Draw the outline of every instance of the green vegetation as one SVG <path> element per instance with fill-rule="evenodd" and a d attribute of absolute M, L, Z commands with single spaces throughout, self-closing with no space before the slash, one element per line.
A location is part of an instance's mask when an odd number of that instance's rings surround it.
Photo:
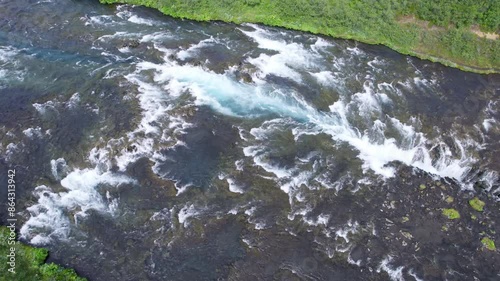
<path fill-rule="evenodd" d="M 420 190 L 425 190 L 427 188 L 425 184 L 421 184 L 419 187 Z"/>
<path fill-rule="evenodd" d="M 249 22 L 260 23 L 348 39 L 352 39 L 371 44 L 382 44 L 402 53 L 416 56 L 466 70 L 478 72 L 500 72 L 500 39 L 487 39 L 473 33 L 472 26 L 486 32 L 498 32 L 500 28 L 500 1 L 496 0 L 286 0 L 282 1 L 264 0 L 143 0 L 99 0 L 103 3 L 125 3 L 142 5 L 158 9 L 165 14 L 175 17 L 204 21 L 211 20 L 219 20 L 236 23 Z"/>
<path fill-rule="evenodd" d="M 477 211 L 482 212 L 485 205 L 485 202 L 482 201 L 476 197 L 470 200 L 469 199 L 469 204 L 473 209 Z"/>
<path fill-rule="evenodd" d="M 440 0 L 436 1 L 422 0 L 416 0 L 407 2 L 405 13 L 414 14 L 419 18 L 430 22 L 435 25 L 442 26 L 446 26 L 453 25 L 457 27 L 468 27 L 474 24 L 479 25 L 483 30 L 493 32 L 498 31 L 500 23 L 500 2 L 495 0 L 494 1 L 486 0 Z"/>
<path fill-rule="evenodd" d="M 494 251 L 496 250 L 496 247 L 494 241 L 487 237 L 484 237 L 481 241 L 484 247 L 485 247 L 489 250 Z"/>
<path fill-rule="evenodd" d="M 458 211 L 454 209 L 443 209 L 442 214 L 447 217 L 447 218 L 452 220 L 455 219 L 459 219 L 460 217 L 460 215 Z"/>
<path fill-rule="evenodd" d="M 74 270 L 63 268 L 53 263 L 47 264 L 45 261 L 48 255 L 48 250 L 41 248 L 36 248 L 25 245 L 15 240 L 15 237 L 11 235 L 10 229 L 4 226 L 0 226 L 0 272 L 1 270 L 0 280 L 17 281 L 15 280 L 24 281 L 28 280 L 45 281 L 86 281 L 86 279 L 77 276 Z M 15 273 L 8 271 L 11 267 L 8 263 L 11 259 L 7 256 L 11 253 L 11 247 L 15 248 Z M 14 240 L 16 244 L 12 244 Z"/>

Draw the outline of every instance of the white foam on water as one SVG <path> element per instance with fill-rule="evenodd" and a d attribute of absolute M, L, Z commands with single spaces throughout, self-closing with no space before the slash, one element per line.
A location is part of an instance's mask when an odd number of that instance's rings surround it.
<path fill-rule="evenodd" d="M 80 101 L 80 94 L 78 93 L 74 93 L 66 103 L 66 107 L 70 109 L 73 109 L 77 107 Z"/>
<path fill-rule="evenodd" d="M 15 56 L 19 53 L 19 50 L 9 46 L 0 46 L 0 63 L 5 63 L 10 62 L 13 58 Z"/>
<path fill-rule="evenodd" d="M 344 68 L 346 64 L 346 62 L 345 58 L 341 57 L 337 57 L 332 60 L 333 66 L 337 71 L 342 71 Z"/>
<path fill-rule="evenodd" d="M 37 128 L 30 128 L 23 130 L 23 132 L 28 138 L 32 139 L 37 138 L 41 138 L 43 135 L 40 127 L 35 127 Z"/>
<path fill-rule="evenodd" d="M 58 103 L 53 101 L 48 101 L 42 104 L 36 103 L 32 104 L 35 109 L 42 115 L 44 115 L 47 111 L 48 110 L 53 110 L 57 112 L 56 105 L 57 107 Z"/>
<path fill-rule="evenodd" d="M 274 174 L 278 179 L 291 177 L 292 173 L 290 170 L 282 168 L 277 167 L 267 163 L 267 162 L 262 159 L 264 159 L 264 155 L 260 154 L 263 152 L 263 148 L 259 146 L 251 146 L 249 147 L 245 147 L 243 150 L 245 156 L 249 157 L 253 157 L 254 163 L 262 168 L 267 172 Z"/>
<path fill-rule="evenodd" d="M 141 17 L 138 15 L 133 13 L 130 9 L 131 6 L 125 5 L 118 5 L 116 9 L 116 16 L 121 19 L 126 20 L 129 22 L 140 25 L 155 26 L 163 25 L 164 24 L 160 21 L 150 19 Z"/>
<path fill-rule="evenodd" d="M 244 213 L 248 216 L 252 216 L 255 212 L 257 209 L 258 208 L 254 206 L 246 210 L 245 211 Z"/>
<path fill-rule="evenodd" d="M 435 85 L 437 81 L 435 80 L 430 80 L 423 78 L 417 76 L 413 78 L 414 85 L 424 90 L 431 89 Z"/>
<path fill-rule="evenodd" d="M 416 274 L 413 269 L 410 269 L 408 272 L 408 274 L 414 278 L 415 280 L 416 281 L 424 281 L 424 279 L 419 278 Z"/>
<path fill-rule="evenodd" d="M 154 162 L 153 171 L 158 172 L 157 167 L 157 163 L 164 160 L 162 155 L 157 152 L 160 148 L 171 148 L 186 145 L 175 137 L 183 134 L 186 129 L 193 126 L 182 117 L 170 113 L 174 108 L 171 101 L 180 95 L 179 90 L 173 83 L 169 88 L 163 88 L 150 82 L 144 81 L 140 73 L 144 69 L 140 64 L 136 72 L 124 76 L 132 85 L 136 85 L 138 89 L 137 100 L 142 111 L 141 115 L 141 119 L 138 125 L 133 131 L 129 132 L 125 138 L 118 140 L 110 140 L 105 148 L 102 148 L 104 154 L 109 154 L 109 152 L 118 150 L 119 152 L 113 156 L 120 171 L 125 171 L 129 164 L 134 162 L 143 157 L 147 157 Z"/>
<path fill-rule="evenodd" d="M 235 161 L 235 167 L 237 171 L 243 171 L 244 164 L 244 160 L 242 159 Z"/>
<path fill-rule="evenodd" d="M 185 143 L 175 138 L 185 133 L 183 132 L 192 126 L 184 117 L 172 114 L 173 106 L 171 100 L 177 98 L 180 94 L 174 85 L 167 89 L 142 80 L 140 73 L 143 69 L 139 67 L 136 72 L 125 76 L 128 81 L 138 87 L 139 93 L 137 96 L 142 112 L 142 117 L 136 129 L 128 133 L 125 139 L 118 142 L 119 152 L 114 158 L 120 171 L 125 171 L 129 164 L 134 162 L 143 157 L 147 157 L 154 163 L 152 171 L 161 176 L 161 172 L 158 167 L 158 164 L 166 160 L 163 155 L 158 152 L 162 149 L 172 149 L 179 146 L 185 146 Z M 190 185 L 180 186 L 176 183 L 176 187 L 178 190 L 178 195 L 184 191 Z M 113 151 L 114 144 L 110 143 L 106 149 L 108 151 Z"/>
<path fill-rule="evenodd" d="M 478 179 L 478 181 L 482 183 L 484 187 L 485 191 L 490 192 L 496 193 L 500 192 L 500 188 L 499 186 L 496 190 L 492 190 L 494 186 L 496 186 L 500 181 L 499 182 L 500 177 L 499 173 L 496 171 L 488 171 L 481 175 Z M 500 197 L 499 199 L 496 200 L 500 200 Z"/>
<path fill-rule="evenodd" d="M 41 245 L 49 243 L 55 239 L 67 239 L 72 225 L 77 224 L 80 219 L 84 219 L 87 215 L 87 211 L 94 210 L 112 215 L 116 208 L 116 200 L 104 197 L 100 194 L 98 189 L 103 185 L 108 185 L 116 187 L 122 184 L 133 183 L 133 180 L 125 176 L 116 174 L 109 172 L 100 172 L 96 169 L 86 169 L 82 170 L 76 169 L 61 180 L 61 185 L 66 191 L 56 192 L 44 185 L 35 188 L 34 194 L 39 198 L 36 204 L 27 208 L 31 216 L 22 227 L 20 231 L 22 238 L 27 240 L 36 245 Z M 68 218 L 68 214 L 73 214 L 73 219 Z"/>
<path fill-rule="evenodd" d="M 186 229 L 189 225 L 189 220 L 193 218 L 195 218 L 202 214 L 204 211 L 204 209 L 198 207 L 193 204 L 186 204 L 178 213 L 178 220 L 180 224 L 184 226 Z"/>
<path fill-rule="evenodd" d="M 334 45 L 330 42 L 320 37 L 318 37 L 313 45 L 311 45 L 311 48 L 314 52 L 319 54 L 327 48 L 332 46 Z"/>
<path fill-rule="evenodd" d="M 254 224 L 254 229 L 259 230 L 263 230 L 267 228 L 267 225 L 265 223 L 261 222 L 253 222 Z M 250 223 L 252 223 L 251 221 Z"/>
<path fill-rule="evenodd" d="M 133 15 L 129 8 L 133 7 L 129 5 L 124 4 L 126 5 L 117 5 L 116 8 L 116 16 L 122 19 L 127 19 Z"/>
<path fill-rule="evenodd" d="M 161 32 L 156 32 L 149 34 L 144 35 L 139 41 L 139 42 L 143 43 L 147 42 L 160 43 L 164 41 L 173 37 L 173 35 L 165 31 L 159 31 Z"/>
<path fill-rule="evenodd" d="M 130 22 L 141 25 L 145 25 L 152 26 L 163 24 L 162 23 L 154 20 L 148 19 L 143 18 L 136 15 L 131 15 L 127 20 Z"/>
<path fill-rule="evenodd" d="M 0 46 L 0 86 L 1 88 L 5 82 L 6 84 L 9 80 L 16 81 L 23 81 L 25 74 L 25 70 L 20 68 L 23 67 L 22 63 L 16 60 L 16 56 L 18 56 L 21 50 L 15 48 L 10 46 Z"/>
<path fill-rule="evenodd" d="M 369 116 L 373 113 L 379 113 L 381 110 L 381 105 L 392 102 L 387 95 L 383 93 L 376 92 L 374 88 L 374 84 L 370 80 L 366 80 L 363 85 L 363 89 L 364 91 L 356 93 L 352 96 L 352 100 L 344 105 L 348 110 L 354 108 L 359 111 L 362 116 Z"/>
<path fill-rule="evenodd" d="M 231 178 L 227 178 L 226 180 L 229 186 L 229 190 L 234 193 L 238 193 L 243 194 L 244 192 L 244 190 L 240 185 L 236 184 L 235 180 Z"/>
<path fill-rule="evenodd" d="M 461 155 L 454 157 L 448 153 L 442 153 L 439 161 L 433 161 L 429 150 L 426 146 L 429 142 L 422 133 L 417 133 L 413 126 L 404 123 L 394 118 L 389 118 L 390 123 L 382 124 L 378 120 L 373 121 L 373 131 L 379 131 L 378 137 L 372 137 L 366 132 L 358 132 L 349 120 L 350 109 L 357 108 L 362 116 L 369 116 L 375 113 L 381 113 L 381 104 L 391 103 L 386 94 L 379 94 L 374 92 L 374 86 L 370 83 L 364 83 L 365 92 L 353 94 L 353 100 L 348 103 L 340 100 L 330 106 L 331 113 L 337 117 L 334 123 L 323 118 L 316 121 L 323 131 L 330 134 L 335 139 L 348 142 L 359 151 L 358 157 L 364 161 L 363 168 L 374 172 L 385 177 L 394 177 L 394 170 L 385 165 L 393 161 L 400 161 L 408 165 L 413 166 L 430 173 L 445 177 L 450 177 L 461 180 L 468 170 L 468 166 L 473 160 L 463 150 Z M 385 138 L 384 131 L 389 125 L 400 134 L 399 141 L 393 138 Z"/>
<path fill-rule="evenodd" d="M 319 55 L 306 48 L 301 44 L 293 42 L 294 43 L 288 43 L 283 40 L 277 40 L 275 34 L 272 33 L 254 24 L 246 24 L 252 27 L 255 31 L 247 31 L 240 29 L 241 32 L 256 42 L 259 48 L 279 52 L 274 55 L 261 54 L 258 58 L 251 58 L 247 59 L 248 62 L 256 66 L 259 70 L 259 78 L 263 78 L 270 74 L 292 79 L 297 82 L 301 82 L 302 80 L 301 74 L 296 69 L 298 68 L 305 69 L 317 66 L 315 62 L 319 57 Z"/>
<path fill-rule="evenodd" d="M 252 224 L 254 225 L 254 229 L 258 230 L 262 230 L 267 228 L 267 225 L 265 224 L 266 223 L 252 216 L 256 213 L 257 208 L 256 206 L 252 206 L 251 208 L 245 210 L 244 213 L 244 214 L 248 216 L 248 223 Z"/>
<path fill-rule="evenodd" d="M 144 156 L 158 162 L 163 160 L 155 150 L 171 141 L 178 145 L 183 144 L 170 137 L 174 131 L 163 124 L 182 124 L 177 127 L 180 132 L 188 126 L 184 120 L 173 120 L 171 102 L 184 94 L 190 94 L 194 99 L 194 104 L 198 106 L 206 105 L 222 114 L 235 117 L 248 118 L 277 115 L 279 118 L 264 122 L 263 126 L 250 130 L 250 145 L 244 148 L 245 156 L 253 158 L 254 163 L 275 176 L 283 191 L 289 194 L 290 200 L 302 200 L 298 188 L 302 185 L 310 186 L 316 175 L 313 170 L 300 172 L 300 169 L 278 167 L 268 163 L 266 147 L 273 131 L 293 127 L 295 142 L 303 135 L 325 133 L 331 135 L 332 143 L 346 142 L 358 151 L 358 156 L 363 162 L 362 168 L 366 172 L 371 171 L 384 178 L 395 177 L 395 170 L 387 165 L 391 162 L 398 161 L 436 175 L 462 179 L 473 159 L 466 152 L 466 144 L 457 142 L 458 147 L 463 147 L 461 155 L 453 155 L 448 147 L 442 142 L 427 139 L 423 133 L 419 133 L 411 123 L 406 123 L 384 114 L 382 107 L 393 105 L 388 93 L 395 92 L 395 88 L 373 82 L 369 76 L 362 86 L 362 91 L 344 96 L 330 106 L 330 112 L 319 112 L 293 90 L 285 87 L 275 88 L 263 80 L 270 73 L 301 82 L 301 75 L 298 70 L 306 70 L 321 83 L 329 83 L 337 79 L 331 71 L 309 71 L 308 68 L 314 67 L 319 55 L 313 52 L 302 44 L 290 43 L 277 39 L 272 33 L 252 24 L 254 31 L 241 31 L 257 42 L 260 48 L 278 52 L 273 55 L 262 54 L 259 58 L 248 58 L 249 62 L 257 66 L 262 75 L 254 79 L 256 83 L 248 84 L 234 80 L 231 69 L 222 74 L 215 73 L 200 66 L 180 65 L 168 57 L 172 55 L 183 58 L 212 40 L 194 45 L 190 49 L 179 51 L 165 49 L 155 45 L 156 49 L 165 54 L 163 63 L 139 62 L 135 72 L 125 77 L 130 83 L 137 85 L 139 92 L 138 97 L 143 114 L 141 122 L 136 130 L 128 134 L 126 143 L 135 144 L 136 150 L 130 153 L 123 148 L 120 155 L 116 157 L 120 170 L 125 170 L 128 164 Z M 416 77 L 409 85 L 429 85 L 427 80 Z M 385 137 L 388 130 L 397 131 L 398 137 Z M 431 157 L 431 150 L 441 151 L 439 159 Z M 333 184 L 321 179 L 320 185 L 339 188 Z M 347 51 L 360 55 L 361 51 L 355 48 Z M 359 130 L 359 122 L 363 122 L 366 130 Z M 186 187 L 178 187 L 180 193 Z M 372 61 L 374 65 L 380 62 Z M 155 168 L 155 173 L 161 172 Z"/>
<path fill-rule="evenodd" d="M 484 128 L 486 132 L 490 131 L 490 129 L 494 127 L 497 123 L 495 119 L 493 118 L 486 118 L 488 119 L 484 119 L 483 124 L 482 122 L 483 128 Z"/>
<path fill-rule="evenodd" d="M 116 31 L 116 32 L 112 34 L 108 34 L 100 36 L 97 40 L 100 41 L 104 42 L 109 41 L 115 39 L 124 39 L 139 38 L 143 38 L 144 36 L 140 33 L 133 33 L 122 31 Z M 108 53 L 103 53 L 106 54 L 110 54 Z"/>
<path fill-rule="evenodd" d="M 64 238 L 68 237 L 70 230 L 70 220 L 63 214 L 63 210 L 56 207 L 51 207 L 54 205 L 53 200 L 59 200 L 59 198 L 53 198 L 58 196 L 51 192 L 50 188 L 43 185 L 35 188 L 35 193 L 45 194 L 39 199 L 39 203 L 26 209 L 28 210 L 32 216 L 20 229 L 21 238 L 29 240 L 33 245 L 42 245 L 49 244 L 52 240 L 53 237 Z M 37 234 L 37 229 L 42 230 Z M 36 219 L 32 218 L 36 215 Z"/>
<path fill-rule="evenodd" d="M 154 212 L 152 216 L 150 218 L 151 221 L 171 221 L 172 217 L 172 213 L 171 212 L 168 208 L 165 208 L 157 212 Z"/>
<path fill-rule="evenodd" d="M 439 159 L 435 160 L 431 157 L 431 152 L 427 147 L 432 141 L 428 140 L 423 133 L 416 132 L 413 126 L 391 117 L 387 125 L 380 126 L 381 121 L 371 121 L 375 129 L 381 132 L 378 138 L 370 137 L 369 132 L 359 132 L 350 120 L 353 111 L 357 111 L 359 115 L 366 118 L 378 114 L 382 114 L 381 105 L 393 103 L 386 94 L 376 92 L 377 87 L 368 82 L 363 85 L 364 91 L 353 95 L 350 101 L 339 100 L 332 105 L 329 113 L 320 112 L 292 93 L 287 93 L 289 99 L 294 99 L 295 103 L 285 99 L 276 99 L 271 95 L 273 106 L 268 108 L 279 111 L 280 115 L 308 121 L 314 128 L 303 129 L 296 133 L 296 137 L 301 134 L 315 134 L 323 132 L 331 135 L 334 140 L 347 142 L 359 151 L 358 157 L 363 160 L 363 167 L 365 171 L 370 170 L 386 178 L 394 176 L 395 171 L 386 165 L 393 161 L 399 161 L 403 163 L 442 177 L 450 177 L 461 181 L 475 159 L 464 147 L 474 147 L 474 144 L 467 144 L 457 140 L 457 146 L 462 148 L 459 155 L 452 155 L 446 145 L 438 140 L 438 149 L 444 150 L 440 155 Z M 225 114 L 234 115 L 232 108 L 246 104 L 244 99 L 220 99 L 217 92 L 209 92 L 210 96 L 197 101 L 211 106 L 216 110 Z M 260 99 L 265 90 L 257 85 L 257 95 L 253 95 L 251 109 L 258 107 L 253 105 L 260 102 L 264 105 L 268 103 L 269 97 Z M 256 158 L 255 162 L 267 171 L 280 173 L 279 178 L 286 176 L 282 171 L 278 171 Z M 384 137 L 385 126 L 389 126 L 400 134 L 398 139 Z M 246 155 L 254 157 L 257 153 L 258 147 L 248 147 L 245 151 Z M 241 95 L 241 90 L 228 87 L 223 87 Z M 217 79 L 211 74 L 211 79 Z M 251 112 L 248 117 L 252 117 Z"/>
<path fill-rule="evenodd" d="M 310 73 L 311 75 L 316 78 L 319 83 L 324 86 L 332 86 L 336 85 L 337 80 L 332 73 L 333 72 L 327 71 L 323 71 L 315 73 L 311 72 Z"/>
<path fill-rule="evenodd" d="M 191 183 L 189 183 L 181 185 L 178 181 L 174 179 L 168 178 L 169 179 L 173 181 L 174 181 L 174 185 L 177 191 L 176 197 L 187 191 L 188 189 L 189 188 L 193 186 L 193 184 Z M 156 172 L 156 174 L 161 175 L 161 173 L 155 169 L 152 170 Z M 165 176 L 164 177 L 165 179 Z"/>
<path fill-rule="evenodd" d="M 288 169 L 288 173 L 293 176 L 287 178 L 286 180 L 283 180 L 280 188 L 289 195 L 289 200 L 291 205 L 293 206 L 293 200 L 296 200 L 302 203 L 303 199 L 298 189 L 303 185 L 308 186 L 310 189 L 309 181 L 313 176 L 312 172 L 307 170 L 303 171 L 299 171 L 298 169 Z"/>
<path fill-rule="evenodd" d="M 128 47 L 121 47 L 123 48 L 118 48 L 118 50 L 122 53 L 130 53 L 131 51 L 132 50 Z"/>
<path fill-rule="evenodd" d="M 322 225 L 326 227 L 327 226 L 330 219 L 330 215 L 322 214 L 319 215 L 319 216 L 314 219 L 310 219 L 304 218 L 303 221 L 312 226 L 317 226 Z"/>
<path fill-rule="evenodd" d="M 487 108 L 486 106 L 487 111 L 488 111 L 493 114 L 497 112 L 496 106 L 497 108 L 498 104 L 498 101 L 496 101 L 490 100 L 488 103 Z"/>
<path fill-rule="evenodd" d="M 250 249 L 253 248 L 252 244 L 250 240 L 245 238 L 242 238 L 242 242 L 244 242 Z"/>
<path fill-rule="evenodd" d="M 309 131 L 305 128 L 299 126 L 297 130 L 293 130 L 294 134 L 316 134 L 322 132 L 329 133 L 334 139 L 347 142 L 359 151 L 358 157 L 363 160 L 363 167 L 365 171 L 371 170 L 384 177 L 393 177 L 395 172 L 392 167 L 387 167 L 386 164 L 396 160 L 440 176 L 449 176 L 460 180 L 468 170 L 469 156 L 464 152 L 460 159 L 453 159 L 449 153 L 442 152 L 439 160 L 433 160 L 426 146 L 427 141 L 423 135 L 415 132 L 413 127 L 392 119 L 392 125 L 402 134 L 402 138 L 399 142 L 394 139 L 382 138 L 382 141 L 373 140 L 366 134 L 361 135 L 349 126 L 345 110 L 346 106 L 336 104 L 333 108 L 338 108 L 337 113 L 340 118 L 337 119 L 338 125 L 315 122 L 318 126 Z M 271 138 L 275 131 L 279 131 L 290 126 L 290 122 L 282 119 L 278 119 L 270 121 L 266 121 L 261 127 L 252 129 L 251 133 L 255 139 L 264 144 L 244 147 L 245 156 L 253 158 L 255 164 L 261 167 L 268 172 L 272 173 L 282 182 L 281 189 L 288 193 L 302 184 L 310 185 L 311 178 L 323 184 L 328 188 L 333 186 L 317 177 L 312 177 L 313 173 L 303 173 L 298 176 L 297 171 L 274 166 L 265 161 L 267 152 L 266 141 Z M 378 129 L 383 129 L 378 121 L 373 124 Z M 325 116 L 318 116 L 319 121 L 325 120 Z M 341 121 L 345 121 L 348 125 L 343 125 Z M 285 183 L 285 178 L 290 180 Z"/>
<path fill-rule="evenodd" d="M 117 24 L 117 23 L 114 19 L 113 21 L 113 16 L 107 15 L 99 15 L 95 16 L 85 16 L 80 18 L 80 20 L 84 21 L 85 26 L 108 26 Z"/>
<path fill-rule="evenodd" d="M 366 54 L 363 51 L 356 46 L 357 47 L 350 48 L 352 47 L 347 47 L 346 49 L 351 53 L 356 56 L 360 56 Z"/>
<path fill-rule="evenodd" d="M 21 150 L 21 145 L 19 145 L 14 143 L 10 143 L 6 146 L 5 157 L 7 162 L 9 162 L 13 157 L 15 153 Z"/>
<path fill-rule="evenodd" d="M 126 20 L 129 22 L 140 25 L 153 26 L 159 26 L 164 25 L 164 23 L 160 21 L 142 17 L 130 10 L 132 6 L 128 5 L 120 5 L 116 7 L 116 16 L 121 19 Z M 124 24 L 122 23 L 120 22 L 120 24 Z"/>
<path fill-rule="evenodd" d="M 346 225 L 342 228 L 336 230 L 335 232 L 336 236 L 341 238 L 345 240 L 346 243 L 349 243 L 350 239 L 348 238 L 349 234 L 354 234 L 358 232 L 359 225 L 358 222 L 354 222 L 354 223 L 350 220 L 349 220 Z"/>
<path fill-rule="evenodd" d="M 290 93 L 286 93 L 280 89 L 272 89 L 264 84 L 256 86 L 236 81 L 230 77 L 229 73 L 220 74 L 209 71 L 202 68 L 188 65 L 178 65 L 176 62 L 168 61 L 164 64 L 155 64 L 148 62 L 139 63 L 138 67 L 142 70 L 156 70 L 155 81 L 171 94 L 176 92 L 181 93 L 188 92 L 196 98 L 195 105 L 208 105 L 214 109 L 226 115 L 238 117 L 255 117 L 265 114 L 278 114 L 299 119 L 304 119 L 308 113 L 307 109 L 301 107 L 311 107 L 295 94 L 290 97 Z"/>
<path fill-rule="evenodd" d="M 200 51 L 200 49 L 211 46 L 215 43 L 217 42 L 213 37 L 209 37 L 211 38 L 205 39 L 196 44 L 192 44 L 190 47 L 185 50 L 183 50 L 179 51 L 176 55 L 180 60 L 185 60 L 194 56 Z"/>
<path fill-rule="evenodd" d="M 54 179 L 59 180 L 61 180 L 61 175 L 59 174 L 60 170 L 62 172 L 66 172 L 68 171 L 68 167 L 66 162 L 64 158 L 59 158 L 57 159 L 52 159 L 51 162 L 51 171 L 54 178 Z"/>
<path fill-rule="evenodd" d="M 375 57 L 374 59 L 366 63 L 372 68 L 370 69 L 377 71 L 381 71 L 383 66 L 384 66 L 385 62 L 380 58 L 379 57 Z"/>
<path fill-rule="evenodd" d="M 381 263 L 377 269 L 377 272 L 385 271 L 389 276 L 392 281 L 404 281 L 403 272 L 404 267 L 402 266 L 395 268 L 390 265 L 390 262 L 391 264 L 393 258 L 391 256 L 387 256 L 387 257 L 383 259 Z"/>
<path fill-rule="evenodd" d="M 155 139 L 160 139 L 163 133 L 160 125 L 153 125 L 157 121 L 161 121 L 164 114 L 166 114 L 161 92 L 146 86 L 147 90 L 138 96 L 143 113 L 143 117 L 137 129 L 127 135 L 127 138 L 111 139 L 106 142 L 104 146 L 94 148 L 90 151 L 88 159 L 95 168 L 82 170 L 77 169 L 68 174 L 61 180 L 61 184 L 67 191 L 56 192 L 47 187 L 40 187 L 34 191 L 39 198 L 38 202 L 29 209 L 31 216 L 22 229 L 22 236 L 35 244 L 47 244 L 54 238 L 63 239 L 67 238 L 70 228 L 86 215 L 87 211 L 91 209 L 110 214 L 114 214 L 118 207 L 118 198 L 112 198 L 108 189 L 103 196 L 99 190 L 103 185 L 107 186 L 118 187 L 122 184 L 134 182 L 131 178 L 110 172 L 114 162 L 123 171 L 132 162 L 143 156 L 155 157 L 154 151 Z M 52 173 L 55 179 L 59 179 L 66 174 L 68 169 L 64 159 L 51 160 Z M 33 105 L 42 115 L 49 109 L 55 108 L 56 103 L 48 102 L 46 103 Z M 77 92 L 65 103 L 68 108 L 74 108 L 80 101 L 80 97 Z M 179 118 L 176 125 L 168 129 L 174 130 L 183 125 Z M 73 219 L 67 218 L 67 213 L 73 213 Z M 133 150 L 128 149 L 127 145 L 133 145 Z M 59 174 L 59 170 L 65 174 Z"/>
<path fill-rule="evenodd" d="M 360 152 L 358 156 L 362 161 L 365 172 L 370 170 L 386 178 L 393 177 L 395 173 L 394 169 L 386 165 L 393 161 L 399 161 L 439 176 L 450 177 L 461 180 L 469 169 L 467 165 L 475 161 L 463 150 L 462 155 L 451 155 L 445 151 L 437 161 L 433 160 L 427 145 L 431 142 L 421 133 L 417 133 L 413 126 L 391 117 L 387 125 L 379 120 L 369 120 L 376 115 L 382 116 L 382 106 L 393 103 L 387 94 L 378 92 L 378 86 L 369 80 L 363 84 L 363 91 L 353 94 L 349 100 L 342 98 L 330 106 L 330 112 L 320 112 L 301 98 L 299 94 L 292 90 L 271 88 L 262 81 L 251 85 L 235 81 L 228 72 L 220 74 L 198 67 L 187 65 L 180 65 L 165 58 L 165 64 L 155 64 L 148 62 L 139 63 L 138 68 L 142 71 L 151 70 L 155 71 L 155 85 L 136 83 L 142 86 L 142 91 L 158 92 L 164 89 L 174 96 L 187 92 L 196 98 L 195 105 L 207 105 L 222 114 L 236 117 L 251 118 L 273 113 L 284 117 L 275 122 L 290 125 L 290 118 L 309 124 L 293 131 L 296 139 L 305 134 L 327 133 L 336 141 L 347 142 Z M 284 171 L 265 162 L 260 145 L 244 148 L 245 155 L 254 158 L 255 163 L 280 178 L 293 176 L 293 171 Z M 360 132 L 350 119 L 359 116 L 372 123 L 371 132 L 377 132 L 377 137 L 370 136 L 370 131 Z M 271 39 L 257 38 L 263 41 L 262 45 L 272 49 L 280 49 L 284 43 L 273 44 Z M 399 139 L 385 138 L 384 131 L 389 128 L 396 129 L 400 135 Z M 258 139 L 258 129 L 253 129 L 251 133 Z M 291 185 L 283 185 L 282 189 L 289 191 Z M 443 142 L 436 149 L 447 149 Z M 278 129 L 284 128 L 277 124 Z"/>

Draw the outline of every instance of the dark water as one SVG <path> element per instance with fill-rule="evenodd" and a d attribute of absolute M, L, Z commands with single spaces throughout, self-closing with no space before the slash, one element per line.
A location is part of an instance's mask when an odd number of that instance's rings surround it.
<path fill-rule="evenodd" d="M 500 131 L 499 120 L 500 76 L 471 74 L 398 54 L 386 48 L 262 26 L 201 23 L 172 19 L 150 9 L 128 6 L 104 6 L 95 1 L 20 1 L 0 1 L 0 178 L 5 184 L 7 168 L 17 169 L 19 230 L 23 241 L 50 249 L 50 260 L 76 269 L 78 273 L 92 280 L 475 280 L 499 280 L 500 254 L 482 247 L 481 238 L 488 237 L 500 243 L 499 214 Z M 467 202 L 476 195 L 487 203 L 484 212 L 474 211 Z M 452 221 L 441 214 L 444 208 L 455 208 L 462 218 Z M 0 220 L 6 224 L 6 213 L 1 211 Z M 4 187 L 0 193 L 6 199 Z"/>

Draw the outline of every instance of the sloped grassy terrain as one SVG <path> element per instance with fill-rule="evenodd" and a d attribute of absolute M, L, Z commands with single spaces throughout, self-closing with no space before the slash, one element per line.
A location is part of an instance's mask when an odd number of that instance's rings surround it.
<path fill-rule="evenodd" d="M 466 70 L 485 73 L 500 72 L 500 39 L 494 34 L 499 32 L 500 16 L 500 0 L 441 0 L 437 1 L 425 0 L 410 1 L 406 0 L 295 0 L 276 1 L 272 0 L 143 0 L 100 0 L 101 3 L 124 3 L 142 5 L 158 9 L 165 14 L 175 17 L 202 21 L 215 20 L 238 23 L 248 22 L 259 23 L 359 41 L 371 44 L 383 44 L 401 53 L 412 55 Z M 490 39 L 479 36 L 472 32 L 472 28 L 491 33 Z"/>
<path fill-rule="evenodd" d="M 70 269 L 66 269 L 53 263 L 45 263 L 49 252 L 43 248 L 36 248 L 25 245 L 17 241 L 14 246 L 8 244 L 9 241 L 10 229 L 4 226 L 0 226 L 0 281 L 32 281 L 86 281 L 85 278 L 78 277 L 74 270 Z M 10 247 L 15 247 L 16 251 L 15 264 L 15 273 L 9 272 L 8 258 L 7 256 L 10 252 Z"/>

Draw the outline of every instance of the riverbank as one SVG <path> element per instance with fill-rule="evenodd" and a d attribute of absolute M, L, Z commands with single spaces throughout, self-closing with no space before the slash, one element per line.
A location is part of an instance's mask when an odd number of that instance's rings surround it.
<path fill-rule="evenodd" d="M 45 263 L 48 256 L 48 251 L 43 248 L 35 248 L 18 242 L 12 230 L 5 226 L 0 226 L 0 267 L 2 274 L 5 278 L 0 277 L 0 280 L 22 281 L 29 280 L 54 280 L 77 281 L 86 281 L 87 279 L 78 276 L 73 269 L 67 269 L 53 263 Z"/>
<path fill-rule="evenodd" d="M 353 4 L 346 1 L 325 2 L 320 8 L 318 3 L 311 2 L 303 3 L 295 0 L 287 1 L 252 0 L 224 2 L 220 0 L 199 2 L 194 3 L 172 0 L 159 1 L 143 0 L 99 0 L 108 4 L 121 3 L 141 5 L 157 9 L 163 13 L 173 17 L 201 21 L 217 20 L 235 23 L 257 23 L 330 36 L 337 38 L 350 39 L 365 43 L 384 45 L 402 54 L 410 55 L 467 71 L 479 73 L 500 73 L 500 40 L 479 36 L 469 27 L 458 28 L 451 25 L 446 28 L 429 24 L 423 25 L 421 20 L 417 21 L 409 21 L 401 20 L 403 8 L 383 4 L 369 5 L 359 2 Z"/>

